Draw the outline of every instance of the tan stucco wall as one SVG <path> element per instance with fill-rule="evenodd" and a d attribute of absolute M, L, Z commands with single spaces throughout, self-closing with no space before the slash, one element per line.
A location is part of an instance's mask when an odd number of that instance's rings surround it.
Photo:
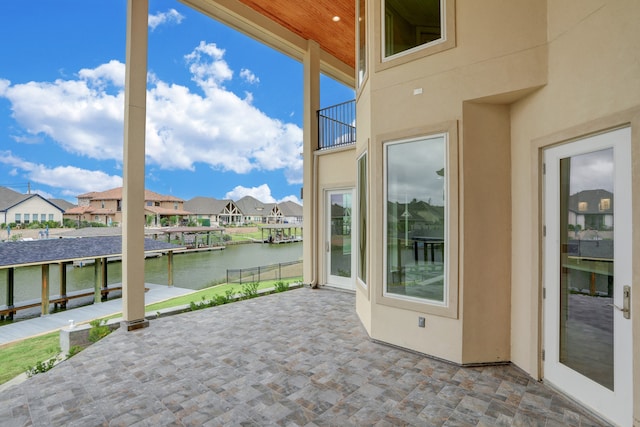
<path fill-rule="evenodd" d="M 512 361 L 535 377 L 543 376 L 539 356 L 540 346 L 539 249 L 539 234 L 540 224 L 538 212 L 540 197 L 538 150 L 543 147 L 629 123 L 632 127 L 633 207 L 633 260 L 640 251 L 640 202 L 637 189 L 640 185 L 640 66 L 637 53 L 640 48 L 640 28 L 637 24 L 640 13 L 640 3 L 634 0 L 618 1 L 586 1 L 549 1 L 549 83 L 544 88 L 512 106 L 512 144 L 513 234 L 512 270 L 519 273 L 513 277 L 512 292 L 512 313 Z M 634 364 L 634 396 L 640 396 L 640 315 L 633 318 Z M 640 310 L 640 296 L 637 289 L 640 278 L 640 263 L 633 261 L 634 288 L 632 295 L 632 309 Z M 640 418 L 640 399 L 636 398 L 634 412 L 637 426 Z"/>
<path fill-rule="evenodd" d="M 516 2 L 456 2 L 456 47 L 445 51 L 396 66 L 371 66 L 369 76 L 358 102 L 358 128 L 370 128 L 371 206 L 371 272 L 370 276 L 371 306 L 371 337 L 459 363 L 470 363 L 510 360 L 510 275 L 511 233 L 510 143 L 509 108 L 505 106 L 483 107 L 481 103 L 506 104 L 533 91 L 547 82 L 546 53 L 546 7 L 544 2 L 531 0 Z M 459 148 L 459 157 L 450 160 L 449 168 L 459 167 L 459 187 L 452 190 L 450 202 L 457 205 L 455 214 L 460 222 L 460 236 L 448 245 L 460 248 L 450 258 L 452 268 L 460 277 L 450 285 L 460 293 L 453 315 L 437 315 L 429 308 L 388 306 L 382 299 L 384 242 L 383 235 L 383 144 L 395 135 L 410 135 L 425 129 L 442 127 L 442 123 L 458 123 L 461 131 L 449 142 Z M 375 18 L 370 30 L 369 56 L 374 59 L 380 47 L 379 2 L 368 2 Z M 488 238 L 496 245 L 493 251 L 482 250 Z M 418 317 L 426 317 L 426 328 L 418 328 Z M 365 102 L 370 102 L 370 114 L 361 115 Z M 464 102 L 472 100 L 476 103 L 464 109 Z"/>
<path fill-rule="evenodd" d="M 347 148 L 319 151 L 315 153 L 316 163 L 318 170 L 318 181 L 319 185 L 318 198 L 318 205 L 323 207 L 318 214 L 319 238 L 317 243 L 318 265 L 321 266 L 317 274 L 320 284 L 327 284 L 327 264 L 326 257 L 327 253 L 325 245 L 329 231 L 327 229 L 327 191 L 334 190 L 350 190 L 355 188 L 356 173 L 355 164 L 355 147 L 351 146 Z"/>
<path fill-rule="evenodd" d="M 497 104 L 482 104 L 467 102 L 463 108 L 463 158 L 461 195 L 465 205 L 462 210 L 461 257 L 461 275 L 464 285 L 461 292 L 463 328 L 462 342 L 463 346 L 462 363 L 478 363 L 508 361 L 510 357 L 510 289 L 511 271 L 510 267 L 511 243 L 510 128 L 509 106 Z"/>

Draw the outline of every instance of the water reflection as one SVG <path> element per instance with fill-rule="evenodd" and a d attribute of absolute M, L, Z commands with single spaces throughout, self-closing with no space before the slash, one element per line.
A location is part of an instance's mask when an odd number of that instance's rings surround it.
<path fill-rule="evenodd" d="M 300 260 L 302 259 L 302 243 L 290 243 L 278 245 L 258 244 L 229 245 L 225 250 L 178 254 L 173 257 L 174 286 L 192 289 L 201 289 L 211 284 L 226 281 L 226 269 L 247 268 Z M 25 267 L 15 269 L 15 303 L 40 298 L 41 267 Z M 67 292 L 94 288 L 94 266 L 75 267 L 67 265 Z M 167 255 L 162 257 L 150 258 L 145 261 L 145 282 L 166 285 L 168 277 Z M 108 267 L 108 284 L 121 283 L 121 262 L 109 262 Z M 50 295 L 59 295 L 59 265 L 53 264 L 50 268 Z M 7 285 L 6 270 L 0 270 L 0 305 L 6 304 L 6 289 Z"/>

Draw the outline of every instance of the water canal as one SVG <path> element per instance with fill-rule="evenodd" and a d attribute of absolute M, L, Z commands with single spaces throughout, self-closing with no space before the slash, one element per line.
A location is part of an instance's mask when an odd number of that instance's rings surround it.
<path fill-rule="evenodd" d="M 229 245 L 223 250 L 196 252 L 174 255 L 173 272 L 174 286 L 197 290 L 226 280 L 226 269 L 249 268 L 293 261 L 302 260 L 302 242 L 276 245 L 262 244 L 251 244 Z M 20 268 L 15 269 L 15 303 L 41 298 L 41 268 L 37 266 Z M 69 292 L 94 288 L 94 265 L 79 267 L 67 265 L 67 288 Z M 145 259 L 145 282 L 166 285 L 168 280 L 167 256 Z M 107 272 L 109 284 L 121 283 L 121 262 L 109 262 Z M 50 295 L 59 295 L 59 266 L 53 263 L 50 268 Z M 7 270 L 0 270 L 0 305 L 6 305 Z"/>

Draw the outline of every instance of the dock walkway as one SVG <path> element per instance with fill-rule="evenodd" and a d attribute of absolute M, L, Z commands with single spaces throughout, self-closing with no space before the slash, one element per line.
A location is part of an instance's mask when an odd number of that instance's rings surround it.
<path fill-rule="evenodd" d="M 17 321 L 11 324 L 0 326 L 0 345 L 30 337 L 58 330 L 69 325 L 69 320 L 73 320 L 77 324 L 112 315 L 122 311 L 122 298 L 117 298 L 102 303 L 92 304 L 26 320 Z M 149 289 L 145 294 L 145 305 L 188 294 L 195 291 L 190 289 L 146 283 L 145 287 Z"/>

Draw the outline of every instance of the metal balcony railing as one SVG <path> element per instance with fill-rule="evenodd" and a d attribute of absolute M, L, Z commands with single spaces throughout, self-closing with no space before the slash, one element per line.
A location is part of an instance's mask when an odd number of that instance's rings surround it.
<path fill-rule="evenodd" d="M 318 120 L 318 129 L 319 145 L 318 149 L 321 150 L 354 144 L 356 141 L 356 131 L 355 100 L 346 102 L 322 109 L 317 112 Z"/>

